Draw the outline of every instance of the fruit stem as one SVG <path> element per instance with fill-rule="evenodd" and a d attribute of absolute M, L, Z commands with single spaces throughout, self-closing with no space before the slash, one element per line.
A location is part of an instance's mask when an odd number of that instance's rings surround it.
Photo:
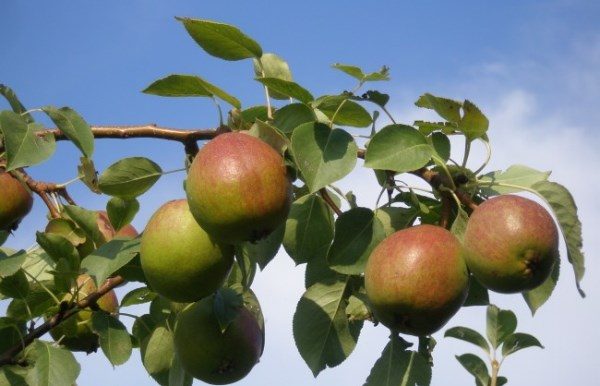
<path fill-rule="evenodd" d="M 335 202 L 332 200 L 327 191 L 326 188 L 320 188 L 319 192 L 323 199 L 331 208 L 338 216 L 342 214 L 342 212 Z"/>

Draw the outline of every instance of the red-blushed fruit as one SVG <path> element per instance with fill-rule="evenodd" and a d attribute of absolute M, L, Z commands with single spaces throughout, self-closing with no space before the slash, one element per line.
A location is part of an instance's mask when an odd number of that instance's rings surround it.
<path fill-rule="evenodd" d="M 394 233 L 386 238 L 372 251 L 365 269 L 365 283 L 367 295 L 376 319 L 393 331 L 420 336 L 430 335 L 444 326 L 463 304 L 468 292 L 469 275 L 463 255 L 463 249 L 458 239 L 451 233 L 442 227 L 430 225 L 418 225 Z"/>
<path fill-rule="evenodd" d="M 193 377 L 210 384 L 228 384 L 238 381 L 247 375 L 258 361 L 262 354 L 264 342 L 264 335 L 260 325 L 253 313 L 242 306 L 235 318 L 223 333 L 220 327 L 214 312 L 214 296 L 210 296 L 186 308 L 179 314 L 176 325 L 174 338 L 176 350 L 183 368 Z"/>
<path fill-rule="evenodd" d="M 191 165 L 186 184 L 186 190 L 191 212 L 202 228 L 219 240 L 233 244 L 245 241 L 257 241 L 270 233 L 286 220 L 291 205 L 292 195 L 292 187 L 283 158 L 272 148 L 261 140 L 243 133 L 226 133 L 218 136 L 201 148 Z"/>
<path fill-rule="evenodd" d="M 32 207 L 33 203 L 33 198 L 31 192 L 18 180 L 10 174 L 4 171 L 4 169 L 0 168 L 0 231 L 10 231 L 16 229 L 20 221 L 28 214 Z"/>
<path fill-rule="evenodd" d="M 535 201 L 515 195 L 504 195 L 492 198 L 479 205 L 469 219 L 463 241 L 465 247 L 467 264 L 470 270 L 478 281 L 487 288 L 502 293 L 514 293 L 536 288 L 547 279 L 558 256 L 559 233 L 556 224 L 547 210 Z"/>
<path fill-rule="evenodd" d="M 70 350 L 75 351 L 81 351 L 89 353 L 96 351 L 99 345 L 98 336 L 92 331 L 91 326 L 92 310 L 85 309 L 80 311 L 74 316 L 66 320 L 62 323 L 50 330 L 51 336 L 57 341 Z M 77 277 L 77 292 L 76 301 L 80 301 L 93 292 L 98 290 L 92 278 L 86 274 L 82 274 Z M 118 310 L 119 304 L 114 290 L 111 290 L 99 299 L 98 298 L 97 304 L 100 309 L 112 314 L 116 314 Z M 63 300 L 70 301 L 74 295 L 66 295 Z M 75 323 L 71 326 L 69 323 Z"/>
<path fill-rule="evenodd" d="M 173 301 L 180 302 L 191 302 L 196 301 L 215 292 L 221 286 L 228 275 L 233 263 L 234 250 L 233 246 L 215 242 L 197 223 L 189 210 L 187 200 L 177 200 L 168 202 L 158 209 L 149 221 L 142 236 L 140 253 L 142 269 L 149 284 L 154 291 Z"/>

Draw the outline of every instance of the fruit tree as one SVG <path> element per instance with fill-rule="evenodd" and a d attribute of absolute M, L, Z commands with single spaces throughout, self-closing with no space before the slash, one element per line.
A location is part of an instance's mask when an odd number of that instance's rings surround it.
<path fill-rule="evenodd" d="M 150 83 L 144 93 L 165 97 L 204 97 L 216 102 L 218 118 L 213 129 L 187 130 L 155 126 L 92 126 L 72 108 L 46 106 L 27 110 L 10 87 L 0 84 L 0 92 L 8 103 L 0 113 L 0 300 L 8 304 L 6 315 L 0 317 L 0 385 L 72 385 L 81 370 L 71 351 L 102 352 L 114 366 L 124 364 L 137 349 L 150 376 L 160 385 L 190 385 L 194 378 L 210 384 L 231 384 L 249 375 L 268 344 L 268 326 L 252 286 L 254 277 L 272 261 L 281 246 L 298 265 L 306 265 L 306 291 L 299 300 L 293 319 L 293 332 L 298 352 L 314 375 L 343 362 L 357 345 L 364 322 L 389 330 L 389 340 L 364 385 L 429 385 L 436 360 L 432 335 L 442 329 L 462 307 L 487 306 L 487 337 L 468 327 L 449 327 L 444 336 L 471 342 L 487 352 L 486 362 L 472 353 L 456 357 L 479 385 L 502 385 L 509 381 L 500 375 L 502 359 L 521 349 L 542 345 L 534 336 L 516 331 L 516 314 L 489 304 L 489 291 L 521 295 L 533 313 L 551 296 L 557 281 L 561 259 L 573 266 L 578 292 L 584 269 L 580 220 L 572 196 L 564 186 L 548 180 L 549 174 L 516 163 L 501 171 L 487 171 L 491 148 L 488 118 L 473 102 L 455 100 L 424 93 L 414 103 L 439 115 L 434 121 L 401 122 L 386 109 L 390 97 L 372 86 L 389 79 L 388 67 L 369 73 L 354 65 L 333 65 L 355 81 L 353 90 L 318 97 L 293 80 L 288 64 L 276 54 L 263 52 L 261 45 L 234 26 L 208 20 L 177 17 L 191 38 L 208 54 L 226 61 L 251 61 L 266 103 L 246 108 L 236 97 L 199 76 L 172 74 Z M 182 170 L 166 171 L 148 157 L 127 157 L 98 172 L 93 161 L 95 140 L 150 138 L 182 144 Z M 180 200 L 166 200 L 142 230 L 130 225 L 140 207 L 139 197 L 169 172 L 187 173 Z M 64 184 L 31 178 L 28 169 L 44 162 L 54 153 L 57 141 L 69 141 L 82 152 L 75 180 Z M 352 192 L 342 192 L 335 183 L 353 172 L 359 162 L 371 171 L 380 195 L 370 207 L 359 207 Z M 25 250 L 10 249 L 11 235 L 31 209 L 34 198 L 42 201 L 48 209 L 48 218 L 40 218 L 35 247 Z M 83 183 L 94 193 L 110 197 L 105 211 L 83 208 L 69 192 L 69 183 Z M 488 148 L 488 159 L 481 165 L 471 165 L 470 150 L 476 143 Z M 120 310 L 134 304 L 149 304 L 149 313 L 134 316 Z M 113 289 L 133 282 L 136 286 L 119 300 Z M 46 127 L 36 122 L 36 115 L 46 114 L 56 127 Z M 429 188 L 408 184 L 406 177 L 421 179 Z M 131 330 L 119 318 L 124 315 L 136 318 Z M 567 256 L 558 256 L 561 237 L 567 246 Z M 450 148 L 464 141 L 464 149 Z"/>

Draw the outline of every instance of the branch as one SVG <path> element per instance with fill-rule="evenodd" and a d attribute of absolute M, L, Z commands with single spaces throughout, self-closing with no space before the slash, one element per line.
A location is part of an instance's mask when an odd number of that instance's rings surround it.
<path fill-rule="evenodd" d="M 424 168 L 409 172 L 412 174 L 422 178 L 425 181 L 430 184 L 432 188 L 439 191 L 439 189 L 443 184 L 443 179 L 444 177 L 437 172 L 423 167 Z M 458 189 L 453 190 L 458 197 L 462 204 L 466 206 L 472 210 L 476 209 L 478 205 L 474 202 L 468 194 Z"/>
<path fill-rule="evenodd" d="M 332 200 L 327 191 L 326 188 L 322 188 L 318 191 L 324 200 L 338 216 L 342 214 L 341 210 L 333 200 Z"/>
<path fill-rule="evenodd" d="M 0 358 L 0 366 L 16 363 L 15 357 L 29 345 L 39 338 L 64 321 L 77 313 L 81 310 L 95 305 L 98 299 L 126 281 L 122 276 L 116 276 L 107 280 L 98 290 L 90 294 L 79 302 L 70 304 L 66 302 L 61 303 L 60 311 L 41 325 L 31 331 L 24 337 L 22 341 L 6 350 Z"/>

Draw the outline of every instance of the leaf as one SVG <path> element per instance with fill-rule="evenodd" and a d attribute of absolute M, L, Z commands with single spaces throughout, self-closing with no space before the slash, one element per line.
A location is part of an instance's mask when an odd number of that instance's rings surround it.
<path fill-rule="evenodd" d="M 455 357 L 467 371 L 475 377 L 478 386 L 485 386 L 489 385 L 491 379 L 487 367 L 485 363 L 482 359 L 477 356 L 473 354 L 465 354 L 458 356 Z"/>
<path fill-rule="evenodd" d="M 577 286 L 581 296 L 586 296 L 580 287 L 580 283 L 585 272 L 584 256 L 582 250 L 582 232 L 581 223 L 577 214 L 577 207 L 573 198 L 569 191 L 563 186 L 554 182 L 541 181 L 531 186 L 552 208 L 560 226 L 567 248 L 568 261 L 572 264 L 574 270 Z"/>
<path fill-rule="evenodd" d="M 550 275 L 541 285 L 532 290 L 523 292 L 522 294 L 533 315 L 535 315 L 536 311 L 547 301 L 553 292 L 559 279 L 560 267 L 560 258 L 557 257 Z"/>
<path fill-rule="evenodd" d="M 264 122 L 257 119 L 248 132 L 243 132 L 260 139 L 264 142 L 268 144 L 273 148 L 280 154 L 284 154 L 290 145 L 290 140 L 282 133 L 276 128 L 267 123 Z"/>
<path fill-rule="evenodd" d="M 176 19 L 182 23 L 191 37 L 210 55 L 226 60 L 235 61 L 253 57 L 260 58 L 262 55 L 262 49 L 258 43 L 246 35 L 236 27 L 226 24 L 207 20 L 186 18 L 177 17 Z"/>
<path fill-rule="evenodd" d="M 469 289 L 467 297 L 463 306 L 474 306 L 489 305 L 489 293 L 486 287 L 483 287 L 471 274 L 469 284 Z"/>
<path fill-rule="evenodd" d="M 143 364 L 149 374 L 157 374 L 169 370 L 173 359 L 175 349 L 174 344 L 173 333 L 166 328 L 159 325 L 151 334 L 147 343 L 143 357 Z"/>
<path fill-rule="evenodd" d="M 338 217 L 335 223 L 335 234 L 333 243 L 329 249 L 327 259 L 330 267 L 339 273 L 351 275 L 363 274 L 368 259 L 371 252 L 385 237 L 385 230 L 371 209 L 363 208 L 356 208 L 343 213 Z"/>
<path fill-rule="evenodd" d="M 14 275 L 4 277 L 0 279 L 0 293 L 8 297 L 12 298 L 21 299 L 25 299 L 29 292 L 29 283 L 25 274 L 23 270 L 20 269 L 13 274 Z"/>
<path fill-rule="evenodd" d="M 295 82 L 276 78 L 266 77 L 260 77 L 255 79 L 261 83 L 269 89 L 287 97 L 295 99 L 303 103 L 307 103 L 311 102 L 314 98 L 310 92 Z"/>
<path fill-rule="evenodd" d="M 448 136 L 440 132 L 436 132 L 431 134 L 429 138 L 431 146 L 432 146 L 439 157 L 443 160 L 447 162 L 449 160 L 451 153 L 451 145 Z"/>
<path fill-rule="evenodd" d="M 193 379 L 190 375 L 186 373 L 182 366 L 181 362 L 176 352 L 175 353 L 169 373 L 168 386 L 192 386 Z"/>
<path fill-rule="evenodd" d="M 392 170 L 400 173 L 415 170 L 426 165 L 431 159 L 434 150 L 428 143 L 426 137 L 417 130 L 409 126 L 401 125 L 390 125 L 385 127 L 372 138 L 367 148 L 365 158 L 365 166 L 373 169 Z"/>
<path fill-rule="evenodd" d="M 381 356 L 376 362 L 363 386 L 426 386 L 430 385 L 432 373 L 431 368 L 424 357 L 417 352 L 406 350 L 407 346 L 407 342 L 395 335 L 392 335 Z"/>
<path fill-rule="evenodd" d="M 79 148 L 85 157 L 91 158 L 94 151 L 94 137 L 91 128 L 83 118 L 75 111 L 68 107 L 57 108 L 52 106 L 47 106 L 42 108 L 42 109 L 50 118 L 61 132 Z"/>
<path fill-rule="evenodd" d="M 505 357 L 514 353 L 522 349 L 530 347 L 535 347 L 544 348 L 537 338 L 529 334 L 523 333 L 514 333 L 506 338 L 503 344 L 502 349 L 502 355 Z"/>
<path fill-rule="evenodd" d="M 233 289 L 227 288 L 221 288 L 215 293 L 214 297 L 213 310 L 220 328 L 221 334 L 225 332 L 230 324 L 235 319 L 243 305 L 243 299 L 241 295 Z"/>
<path fill-rule="evenodd" d="M 292 81 L 292 75 L 287 62 L 277 55 L 273 53 L 263 53 L 262 57 L 253 59 L 255 77 L 264 77 L 282 79 L 288 81 Z M 276 99 L 284 100 L 288 98 L 286 95 L 278 93 L 271 89 L 270 97 Z"/>
<path fill-rule="evenodd" d="M 415 220 L 417 216 L 417 212 L 414 210 L 409 208 L 391 207 L 379 207 L 375 212 L 376 217 L 382 225 L 386 236 L 388 236 L 397 231 L 409 227 Z"/>
<path fill-rule="evenodd" d="M 468 214 L 466 212 L 462 207 L 458 207 L 458 211 L 450 229 L 453 234 L 462 242 L 466 229 L 469 218 Z"/>
<path fill-rule="evenodd" d="M 32 352 L 28 355 L 32 355 L 35 359 L 33 368 L 29 371 L 26 378 L 29 385 L 44 386 L 62 386 L 74 384 L 81 370 L 80 366 L 71 352 L 65 349 L 56 347 L 49 343 L 36 340 L 32 345 Z"/>
<path fill-rule="evenodd" d="M 371 116 L 367 110 L 359 104 L 350 100 L 348 95 L 335 95 L 331 96 L 324 96 L 315 101 L 314 106 L 316 108 L 336 124 L 344 126 L 361 127 L 367 127 L 371 125 L 373 121 Z"/>
<path fill-rule="evenodd" d="M 356 66 L 337 63 L 331 66 L 353 77 L 361 82 L 361 83 L 369 81 L 386 81 L 390 80 L 389 75 L 389 68 L 383 66 L 378 72 L 374 72 L 367 74 L 364 73 L 362 69 Z"/>
<path fill-rule="evenodd" d="M 489 305 L 487 308 L 487 336 L 494 350 L 502 344 L 508 336 L 516 331 L 517 321 L 515 314 L 509 310 L 502 310 L 494 305 Z"/>
<path fill-rule="evenodd" d="M 446 120 L 450 122 L 457 123 L 461 120 L 460 114 L 460 110 L 462 105 L 460 102 L 445 98 L 436 97 L 428 93 L 426 93 L 419 98 L 415 103 L 416 107 L 420 107 L 434 110 L 439 115 Z"/>
<path fill-rule="evenodd" d="M 241 108 L 241 104 L 238 99 L 216 86 L 198 76 L 182 74 L 171 74 L 154 82 L 141 92 L 143 93 L 166 97 L 217 97 L 239 109 Z"/>
<path fill-rule="evenodd" d="M 421 133 L 425 135 L 429 135 L 435 131 L 440 130 L 445 134 L 449 134 L 455 132 L 457 127 L 456 123 L 446 122 L 430 122 L 419 120 L 417 120 L 412 124 L 417 127 Z"/>
<path fill-rule="evenodd" d="M 468 100 L 465 100 L 462 106 L 463 112 L 463 116 L 458 125 L 458 129 L 464 134 L 467 140 L 472 141 L 485 135 L 489 126 L 489 122 L 486 116 L 480 111 L 478 107 Z"/>
<path fill-rule="evenodd" d="M 544 172 L 533 169 L 523 165 L 512 165 L 504 171 L 496 171 L 488 173 L 481 177 L 478 182 L 482 193 L 489 195 L 498 195 L 519 192 L 531 187 L 538 182 L 546 181 L 551 172 Z M 506 184 L 512 186 L 503 186 L 497 184 Z"/>
<path fill-rule="evenodd" d="M 95 168 L 94 164 L 92 160 L 85 157 L 80 157 L 80 164 L 77 166 L 78 174 L 81 178 L 81 181 L 93 192 L 99 194 L 101 193 L 98 187 L 98 173 Z"/>
<path fill-rule="evenodd" d="M 123 158 L 109 167 L 100 175 L 99 182 L 99 188 L 103 193 L 125 199 L 132 199 L 144 193 L 153 186 L 162 174 L 162 169 L 150 159 L 142 157 Z"/>
<path fill-rule="evenodd" d="M 76 270 L 79 268 L 79 261 L 80 259 L 79 254 L 71 242 L 67 239 L 59 234 L 36 232 L 36 240 L 38 243 L 48 254 L 52 258 L 57 262 L 59 259 L 64 258 L 68 261 L 71 267 Z"/>
<path fill-rule="evenodd" d="M 465 327 L 456 327 L 448 329 L 445 333 L 443 337 L 450 337 L 462 340 L 473 344 L 478 346 L 484 350 L 485 352 L 490 353 L 490 349 L 489 345 L 484 337 L 478 332 L 472 329 Z"/>
<path fill-rule="evenodd" d="M 100 287 L 108 277 L 133 259 L 139 252 L 140 239 L 131 240 L 115 239 L 103 245 L 100 248 L 93 252 L 84 259 L 81 264 L 81 268 L 85 270 L 89 275 L 93 277 L 97 286 Z"/>
<path fill-rule="evenodd" d="M 38 285 L 31 285 L 28 295 L 23 299 L 14 299 L 8 306 L 6 313 L 7 316 L 22 321 L 30 320 L 30 319 L 42 316 L 46 313 L 50 307 L 56 306 L 54 299 L 43 289 Z"/>
<path fill-rule="evenodd" d="M 275 111 L 273 125 L 276 127 L 282 132 L 287 134 L 292 133 L 295 128 L 305 123 L 312 122 L 316 122 L 316 117 L 313 109 L 302 103 L 291 103 Z"/>
<path fill-rule="evenodd" d="M 0 386 L 29 386 L 26 380 L 26 377 L 29 369 L 22 367 L 18 365 L 5 365 L 0 368 Z"/>
<path fill-rule="evenodd" d="M 36 165 L 45 161 L 54 153 L 56 146 L 54 135 L 50 133 L 43 134 L 39 133 L 44 131 L 42 126 L 36 123 L 28 123 L 27 119 L 11 111 L 5 110 L 0 113 L 0 130 L 4 137 L 4 145 L 6 153 L 6 171 L 10 171 L 22 167 L 26 167 Z"/>
<path fill-rule="evenodd" d="M 260 269 L 263 270 L 275 256 L 278 252 L 284 237 L 285 227 L 283 223 L 266 237 L 254 243 L 248 242 L 243 243 L 241 247 L 248 256 L 259 265 Z"/>
<path fill-rule="evenodd" d="M 70 220 L 63 218 L 56 218 L 49 221 L 46 227 L 46 233 L 51 233 L 55 234 L 60 235 L 68 240 L 72 244 L 76 246 L 83 244 L 87 239 L 84 231 L 78 228 L 74 222 Z"/>
<path fill-rule="evenodd" d="M 324 259 L 334 236 L 334 227 L 333 216 L 327 205 L 320 196 L 314 194 L 306 195 L 298 199 L 292 204 L 290 212 L 286 221 L 283 245 L 288 255 L 298 264 L 304 263 L 314 259 Z"/>
<path fill-rule="evenodd" d="M 93 331 L 99 335 L 100 346 L 105 355 L 113 366 L 121 365 L 127 361 L 131 355 L 132 349 L 132 344 L 130 336 L 125 327 L 120 321 L 111 315 L 103 311 L 95 311 L 92 315 L 91 324 Z"/>
<path fill-rule="evenodd" d="M 128 306 L 142 304 L 150 302 L 156 298 L 157 294 L 153 292 L 147 287 L 140 287 L 142 288 L 137 288 L 129 292 L 123 297 L 121 301 L 120 308 L 126 307 Z"/>
<path fill-rule="evenodd" d="M 82 229 L 85 234 L 97 244 L 102 244 L 105 240 L 98 227 L 98 212 L 88 210 L 78 206 L 72 205 L 65 205 L 63 208 L 70 219 Z"/>
<path fill-rule="evenodd" d="M 342 129 L 331 129 L 322 123 L 306 123 L 296 128 L 292 135 L 292 150 L 297 164 L 311 193 L 315 192 L 324 187 L 344 177 L 352 171 L 356 163 L 358 148 L 351 135 Z"/>
<path fill-rule="evenodd" d="M 118 231 L 130 223 L 138 212 L 140 207 L 139 202 L 135 199 L 124 199 L 117 197 L 112 197 L 108 202 L 106 207 L 108 216 L 111 224 L 117 232 Z"/>
<path fill-rule="evenodd" d="M 8 102 L 14 112 L 22 116 L 28 123 L 32 123 L 34 121 L 32 116 L 28 113 L 24 113 L 28 110 L 24 106 L 20 101 L 13 90 L 9 87 L 3 84 L 0 84 L 0 95 L 4 96 L 4 97 Z"/>
<path fill-rule="evenodd" d="M 4 251 L 0 250 L 0 278 L 10 276 L 15 274 L 21 267 L 25 263 L 27 255 L 27 252 L 23 250 L 17 252 L 6 254 Z"/>
<path fill-rule="evenodd" d="M 362 324 L 350 324 L 345 311 L 348 304 L 347 296 L 348 280 L 344 282 L 338 282 L 327 284 L 318 283 L 312 286 L 304 293 L 297 306 L 293 319 L 293 333 L 297 348 L 315 377 L 325 368 L 337 366 L 349 356 L 355 347 Z"/>

